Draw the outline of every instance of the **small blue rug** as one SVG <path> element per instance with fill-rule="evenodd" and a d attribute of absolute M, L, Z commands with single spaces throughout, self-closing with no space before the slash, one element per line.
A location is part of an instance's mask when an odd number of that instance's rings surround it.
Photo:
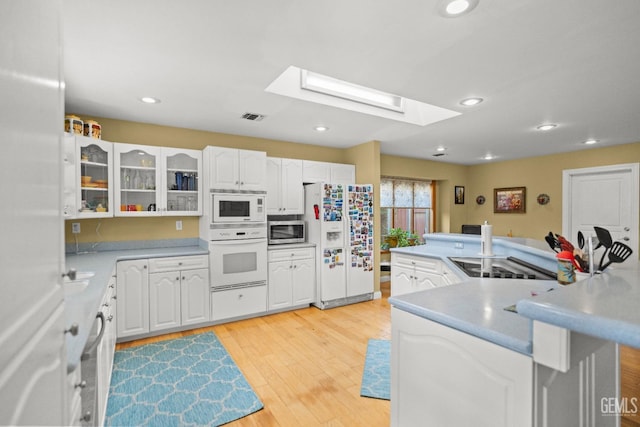
<path fill-rule="evenodd" d="M 360 395 L 364 397 L 369 397 L 387 400 L 390 400 L 390 356 L 391 344 L 389 340 L 370 339 L 368 343 Z"/>
<path fill-rule="evenodd" d="M 116 351 L 107 407 L 105 426 L 218 426 L 238 419 L 262 409 L 263 405 L 229 354 L 214 333 L 205 333 Z"/>

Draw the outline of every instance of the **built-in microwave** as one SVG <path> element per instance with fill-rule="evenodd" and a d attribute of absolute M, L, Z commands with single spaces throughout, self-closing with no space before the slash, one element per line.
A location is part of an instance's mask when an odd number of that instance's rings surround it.
<path fill-rule="evenodd" d="M 211 192 L 211 223 L 266 223 L 266 192 L 217 192 Z"/>
<path fill-rule="evenodd" d="M 268 221 L 268 244 L 272 245 L 277 244 L 302 243 L 306 240 L 305 222 L 301 220 L 290 220 L 286 221 Z"/>

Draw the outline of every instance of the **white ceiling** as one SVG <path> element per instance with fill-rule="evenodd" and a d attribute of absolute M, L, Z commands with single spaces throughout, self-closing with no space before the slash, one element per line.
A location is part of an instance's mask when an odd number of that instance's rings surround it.
<path fill-rule="evenodd" d="M 380 141 L 382 153 L 463 164 L 484 163 L 481 157 L 490 152 L 498 157 L 495 161 L 585 149 L 583 141 L 591 137 L 601 141 L 594 147 L 640 142 L 640 0 L 480 0 L 474 12 L 457 18 L 444 18 L 437 12 L 439 0 L 256 0 L 234 1 L 212 0 L 95 0 L 65 0 L 64 5 L 64 70 L 66 85 L 66 110 L 88 118 L 95 116 L 343 148 L 374 140 Z M 266 86 L 291 65 L 463 113 L 459 116 L 422 127 L 264 92 Z M 474 108 L 458 105 L 462 98 L 480 96 L 486 100 Z M 246 111 L 267 116 L 260 123 L 240 119 Z M 537 125 L 547 122 L 558 123 L 558 128 L 547 132 L 535 131 Z M 137 100 L 144 95 L 160 98 L 162 103 L 150 106 Z M 447 147 L 444 157 L 432 157 L 439 145 Z M 319 123 L 331 128 L 322 134 L 312 130 Z"/>

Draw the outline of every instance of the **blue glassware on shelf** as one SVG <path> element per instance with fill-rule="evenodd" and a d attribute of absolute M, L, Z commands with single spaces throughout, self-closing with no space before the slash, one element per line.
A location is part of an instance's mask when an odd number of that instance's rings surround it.
<path fill-rule="evenodd" d="M 181 172 L 176 172 L 175 175 L 176 185 L 176 189 L 178 190 L 182 190 L 183 179 L 183 175 L 185 175 Z"/>

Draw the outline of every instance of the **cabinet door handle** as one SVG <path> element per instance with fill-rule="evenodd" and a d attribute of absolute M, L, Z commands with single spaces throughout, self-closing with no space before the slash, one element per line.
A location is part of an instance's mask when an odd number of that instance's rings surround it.
<path fill-rule="evenodd" d="M 176 277 L 176 279 L 174 280 L 179 281 L 180 279 L 180 277 Z"/>
<path fill-rule="evenodd" d="M 185 280 L 185 276 L 182 276 L 182 280 Z"/>
<path fill-rule="evenodd" d="M 147 269 L 147 265 L 144 265 L 143 268 L 146 269 Z"/>
<path fill-rule="evenodd" d="M 242 299 L 243 298 L 243 294 L 239 294 L 238 297 L 238 299 Z"/>
<path fill-rule="evenodd" d="M 79 326 L 77 323 L 73 323 L 70 327 L 69 329 L 64 330 L 64 333 L 69 333 L 73 336 L 77 336 L 77 335 L 79 331 Z"/>
<path fill-rule="evenodd" d="M 81 388 L 81 389 L 85 388 L 87 384 L 86 381 L 87 380 L 83 380 L 79 383 L 75 384 L 74 388 Z"/>

